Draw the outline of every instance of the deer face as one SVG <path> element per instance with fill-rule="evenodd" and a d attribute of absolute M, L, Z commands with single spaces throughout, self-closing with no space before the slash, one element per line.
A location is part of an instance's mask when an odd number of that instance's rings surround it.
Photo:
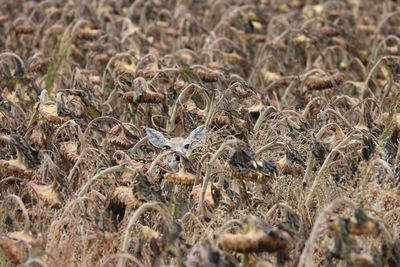
<path fill-rule="evenodd" d="M 187 138 L 177 137 L 169 139 L 165 138 L 163 134 L 156 130 L 150 128 L 146 128 L 146 133 L 148 137 L 150 143 L 155 147 L 176 152 L 181 153 L 186 156 L 188 155 L 189 149 L 195 143 L 199 142 L 203 139 L 206 132 L 206 127 L 203 125 L 198 127 L 191 132 Z M 177 171 L 180 160 L 180 155 L 174 153 L 168 160 L 168 165 L 173 171 Z"/>

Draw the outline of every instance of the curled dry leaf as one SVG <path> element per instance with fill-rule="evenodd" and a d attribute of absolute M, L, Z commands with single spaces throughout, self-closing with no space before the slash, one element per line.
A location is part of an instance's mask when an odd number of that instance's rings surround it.
<path fill-rule="evenodd" d="M 228 167 L 229 165 L 228 173 L 231 178 L 241 180 L 250 181 L 262 184 L 265 184 L 269 179 L 273 178 L 277 174 L 277 170 L 276 165 L 273 161 L 268 160 L 260 161 L 255 161 L 255 153 L 249 145 L 243 142 L 239 142 L 236 147 L 234 152 L 228 160 Z"/>

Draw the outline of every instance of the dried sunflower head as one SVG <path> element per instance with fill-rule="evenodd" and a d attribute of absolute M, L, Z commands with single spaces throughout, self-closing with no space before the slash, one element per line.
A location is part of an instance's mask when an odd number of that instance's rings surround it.
<path fill-rule="evenodd" d="M 60 125 L 64 123 L 70 119 L 68 117 L 60 116 L 58 112 L 58 109 L 56 103 L 49 102 L 47 103 L 40 103 L 39 106 L 38 110 L 39 114 L 39 119 L 47 122 L 55 124 Z"/>
<path fill-rule="evenodd" d="M 0 172 L 8 176 L 13 176 L 23 178 L 30 178 L 33 176 L 34 172 L 32 169 L 28 169 L 25 165 L 18 160 L 17 159 L 15 160 L 0 160 Z"/>
<path fill-rule="evenodd" d="M 78 149 L 79 145 L 77 141 L 65 141 L 60 144 L 60 148 L 59 149 L 61 156 L 71 162 L 75 162 L 77 161 L 79 157 L 79 153 Z"/>
<path fill-rule="evenodd" d="M 310 90 L 322 90 L 331 88 L 342 84 L 344 80 L 344 74 L 340 73 L 338 73 L 331 76 L 325 77 L 311 77 L 305 82 L 305 86 Z"/>
<path fill-rule="evenodd" d="M 228 173 L 233 179 L 237 179 L 250 181 L 260 183 L 265 183 L 269 177 L 273 177 L 277 172 L 275 163 L 272 161 L 266 161 L 260 162 L 255 160 L 255 153 L 253 149 L 247 143 L 240 141 L 236 146 L 233 154 L 229 157 L 228 162 L 229 169 Z"/>
<path fill-rule="evenodd" d="M 166 181 L 170 183 L 182 185 L 193 185 L 196 179 L 196 175 L 190 173 L 185 170 L 184 168 L 179 168 L 181 169 L 177 172 L 173 173 L 167 173 L 165 176 Z"/>
<path fill-rule="evenodd" d="M 280 170 L 282 174 L 287 175 L 297 176 L 301 175 L 304 171 L 304 167 L 302 165 L 295 163 L 288 159 L 286 155 L 278 161 L 277 164 L 278 169 Z"/>
<path fill-rule="evenodd" d="M 143 200 L 138 200 L 134 195 L 131 187 L 123 186 L 119 186 L 114 189 L 107 202 L 106 208 L 112 215 L 114 219 L 120 221 L 124 218 L 126 213 L 130 210 L 138 207 L 143 204 Z"/>
<path fill-rule="evenodd" d="M 139 138 L 131 129 L 131 125 L 127 123 L 125 123 L 122 125 L 118 124 L 111 128 L 109 132 L 107 134 L 107 140 L 106 138 L 107 143 L 120 147 L 127 149 L 133 146 L 139 139 Z"/>
<path fill-rule="evenodd" d="M 33 24 L 31 23 L 26 19 L 22 19 L 18 18 L 13 24 L 14 24 L 14 29 L 15 33 L 20 34 L 30 34 L 34 32 L 35 30 L 35 28 Z"/>
<path fill-rule="evenodd" d="M 47 205 L 54 208 L 61 208 L 62 204 L 62 202 L 60 194 L 54 189 L 54 185 L 53 184 L 47 185 L 40 185 L 32 182 L 28 184 L 30 185 L 30 186 L 34 191 L 37 197 Z"/>
<path fill-rule="evenodd" d="M 50 60 L 49 58 L 45 58 L 42 53 L 36 53 L 31 57 L 29 58 L 27 63 L 28 65 L 28 72 L 33 73 L 40 73 L 45 72 L 50 62 Z"/>
<path fill-rule="evenodd" d="M 95 29 L 91 28 L 88 26 L 86 26 L 86 27 L 78 29 L 76 32 L 76 39 L 79 40 L 79 39 L 92 40 L 100 37 L 103 33 L 101 29 Z"/>
<path fill-rule="evenodd" d="M 207 82 L 214 82 L 218 81 L 220 74 L 220 73 L 215 71 L 202 69 L 197 69 L 195 72 L 202 81 Z"/>
<path fill-rule="evenodd" d="M 268 225 L 258 218 L 254 216 L 248 216 L 245 221 L 244 234 L 238 234 L 224 233 L 219 238 L 218 244 L 222 249 L 245 253 L 258 252 L 274 252 L 288 249 L 292 240 L 291 235 L 285 231 L 274 228 Z"/>
<path fill-rule="evenodd" d="M 44 239 L 42 235 L 31 232 L 26 231 L 20 231 L 16 232 L 12 232 L 0 236 L 0 247 L 3 251 L 7 260 L 8 260 L 15 264 L 20 264 L 24 262 L 28 259 L 28 255 L 29 251 L 31 251 L 37 254 L 42 253 L 44 246 Z"/>
<path fill-rule="evenodd" d="M 141 62 L 141 64 L 137 66 L 136 74 L 137 76 L 142 77 L 148 79 L 152 78 L 160 71 L 157 58 L 153 55 L 146 55 Z"/>
<path fill-rule="evenodd" d="M 33 168 L 37 166 L 40 162 L 39 156 L 37 151 L 31 148 L 26 142 L 23 137 L 17 134 L 11 134 L 9 135 L 1 135 L 0 138 L 1 140 L 6 141 L 12 145 L 15 150 L 17 155 L 17 159 L 5 160 L 0 160 L 0 169 L 3 173 L 7 175 L 14 176 L 22 178 L 31 178 L 34 172 Z"/>

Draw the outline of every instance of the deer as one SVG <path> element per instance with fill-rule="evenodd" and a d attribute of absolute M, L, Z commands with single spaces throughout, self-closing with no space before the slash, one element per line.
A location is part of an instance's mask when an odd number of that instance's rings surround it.
<path fill-rule="evenodd" d="M 150 128 L 145 129 L 150 144 L 157 148 L 164 149 L 162 150 L 176 152 L 169 157 L 167 161 L 167 165 L 172 172 L 178 171 L 181 160 L 181 156 L 179 155 L 184 155 L 186 158 L 189 154 L 190 148 L 192 148 L 195 143 L 199 143 L 204 137 L 206 133 L 206 129 L 205 125 L 201 125 L 192 131 L 186 138 L 180 137 L 174 137 L 169 139 L 165 137 L 162 133 L 154 129 Z"/>

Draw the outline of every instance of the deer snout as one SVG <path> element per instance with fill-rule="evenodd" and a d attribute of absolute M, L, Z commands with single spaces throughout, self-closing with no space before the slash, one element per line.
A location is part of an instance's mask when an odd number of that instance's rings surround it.
<path fill-rule="evenodd" d="M 178 161 L 179 162 L 181 158 L 181 156 L 177 154 L 173 154 L 172 158 L 173 158 L 174 161 Z"/>
<path fill-rule="evenodd" d="M 175 153 L 173 153 L 168 161 L 168 167 L 173 171 L 178 171 L 179 164 L 181 159 L 180 155 L 179 155 Z"/>

